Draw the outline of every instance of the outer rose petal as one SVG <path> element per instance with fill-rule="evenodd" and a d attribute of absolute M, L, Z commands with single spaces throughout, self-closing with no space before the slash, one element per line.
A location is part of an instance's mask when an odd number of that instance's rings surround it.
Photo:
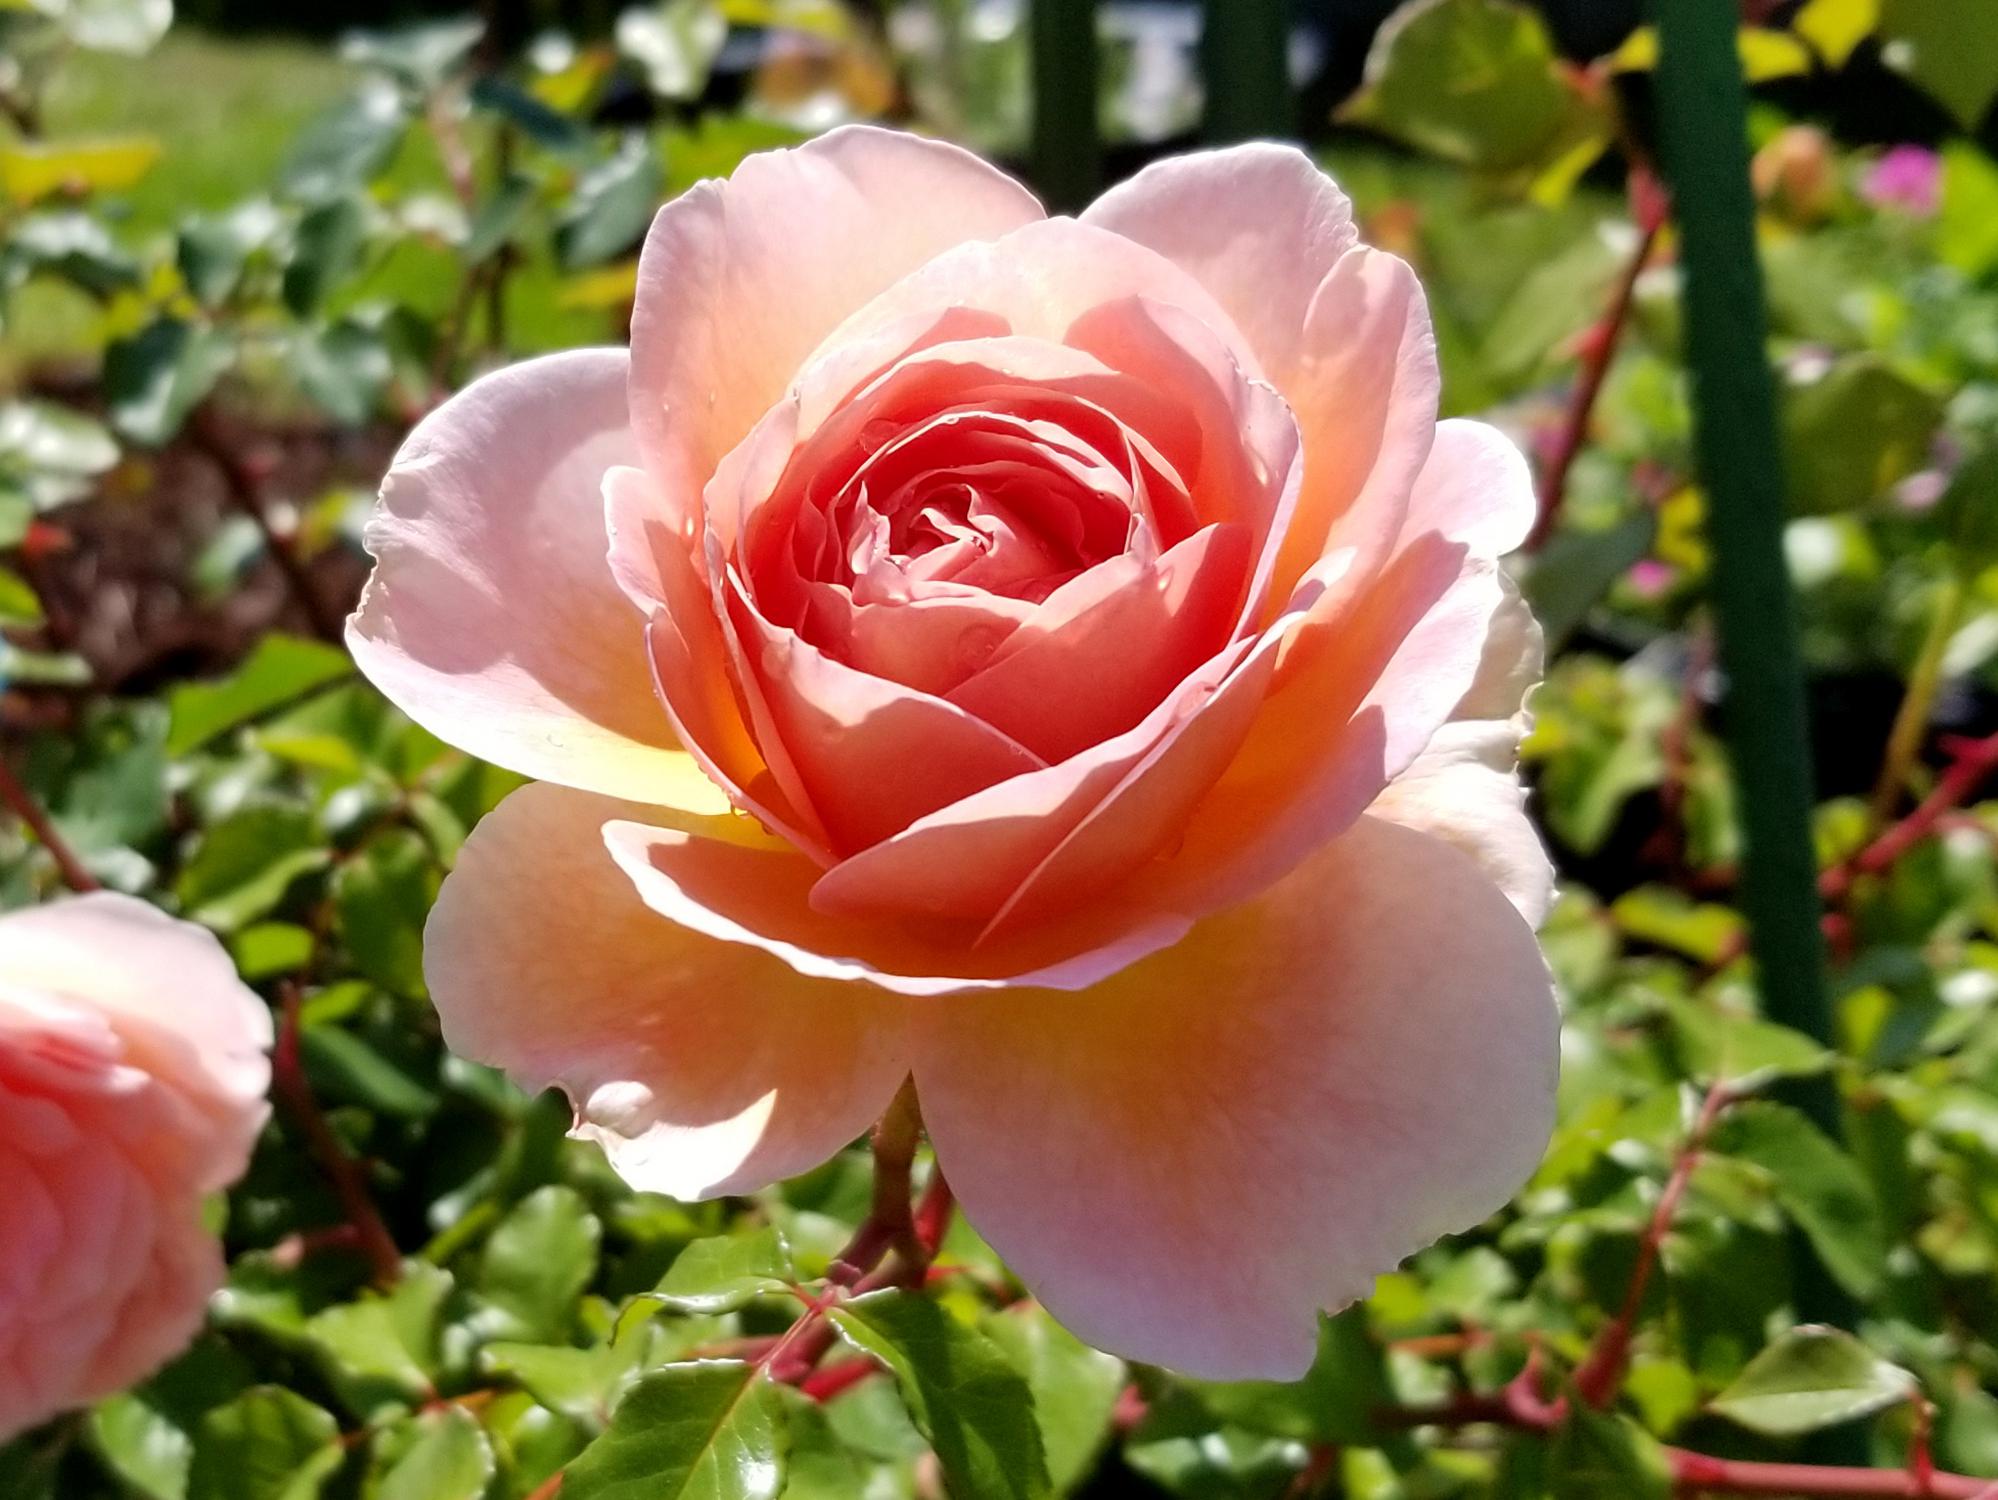
<path fill-rule="evenodd" d="M 529 1088 L 559 1083 L 578 1105 L 577 1135 L 601 1141 L 619 1173 L 634 1186 L 689 1199 L 747 1191 L 816 1166 L 862 1132 L 885 1107 L 906 1071 L 899 1002 L 808 979 L 754 948 L 714 940 L 651 913 L 604 849 L 603 829 L 615 819 L 652 816 L 653 810 L 543 784 L 519 789 L 480 823 L 443 888 L 426 931 L 426 972 L 448 1044 L 457 1052 L 503 1069 Z"/>
<path fill-rule="evenodd" d="M 1405 772 L 1391 782 L 1368 810 L 1372 815 L 1428 832 L 1454 844 L 1473 857 L 1534 927 L 1544 919 L 1552 896 L 1553 872 L 1544 847 L 1526 812 L 1526 793 L 1516 774 L 1519 743 L 1531 725 L 1531 716 L 1520 704 L 1542 672 L 1541 629 L 1508 579 L 1505 599 L 1494 619 L 1476 680 L 1453 715 Z"/>
<path fill-rule="evenodd" d="M 648 461 L 666 485 L 697 492 L 721 459 L 782 396 L 812 350 L 851 312 L 932 257 L 964 241 L 993 238 L 1042 217 L 1040 205 L 1017 183 L 959 147 L 896 132 L 858 125 L 833 131 L 795 149 L 752 155 L 727 182 L 704 182 L 660 209 L 643 249 L 632 335 L 631 416 Z"/>
<path fill-rule="evenodd" d="M 347 634 L 357 664 L 384 693 L 423 726 L 461 748 L 526 775 L 609 794 L 719 811 L 726 802 L 678 749 L 652 689 L 642 617 L 619 590 L 606 563 L 603 483 L 607 470 L 636 460 L 626 412 L 627 353 L 621 350 L 586 350 L 553 355 L 507 368 L 472 384 L 420 423 L 399 451 L 366 534 L 377 565 Z"/>
<path fill-rule="evenodd" d="M 1252 143 L 1226 149 L 1196 153 L 1156 163 L 1104 194 L 1081 215 L 1082 221 L 1117 232 L 1157 251 L 1202 282 L 1248 338 L 1271 379 L 1282 389 L 1295 367 L 1310 303 L 1324 275 L 1358 240 L 1349 200 L 1300 150 L 1269 143 Z"/>
<path fill-rule="evenodd" d="M 1297 1378 L 1314 1355 L 1315 1311 L 1366 1296 L 1373 1278 L 1440 1235 L 1469 1227 L 1500 1208 L 1534 1168 L 1552 1127 L 1559 1022 L 1550 980 L 1529 928 L 1462 853 L 1423 834 L 1367 818 L 1260 899 L 1204 923 L 1179 944 L 1101 985 L 1084 1000 L 1032 990 L 964 997 L 919 1012 L 915 1071 L 928 1129 L 968 1217 L 1057 1318 L 1088 1343 L 1211 1378 Z"/>

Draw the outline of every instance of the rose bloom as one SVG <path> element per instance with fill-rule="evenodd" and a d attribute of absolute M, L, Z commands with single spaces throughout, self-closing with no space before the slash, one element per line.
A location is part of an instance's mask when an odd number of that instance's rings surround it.
<path fill-rule="evenodd" d="M 556 354 L 482 379 L 423 421 L 394 462 L 368 536 L 378 566 L 349 635 L 362 669 L 419 722 L 463 748 L 534 778 L 477 828 L 427 929 L 427 970 L 450 1045 L 531 1085 L 559 1084 L 628 1182 L 684 1198 L 742 1193 L 814 1166 L 862 1132 L 912 1073 L 934 1149 L 970 1220 L 1057 1318 L 1098 1346 L 1207 1376 L 1297 1376 L 1313 1357 L 1316 1309 L 1349 1303 L 1414 1249 L 1494 1213 L 1535 1166 L 1552 1124 L 1558 1013 L 1533 934 L 1551 879 L 1513 770 L 1539 633 L 1496 565 L 1534 515 L 1523 458 L 1488 426 L 1437 419 L 1438 364 L 1421 290 L 1405 263 L 1358 244 L 1347 199 L 1299 153 L 1262 144 L 1155 165 L 1075 219 L 1049 218 L 1019 185 L 957 148 L 874 128 L 847 128 L 697 187 L 659 211 L 640 263 L 631 348 Z"/>
<path fill-rule="evenodd" d="M 0 916 L 0 1301 L 0 1441 L 63 1411 L 107 1396 L 151 1373 L 190 1342 L 225 1271 L 221 1249 L 204 1222 L 203 1199 L 240 1177 L 266 1115 L 271 1013 L 242 982 L 214 936 L 122 895 L 99 894 Z"/>

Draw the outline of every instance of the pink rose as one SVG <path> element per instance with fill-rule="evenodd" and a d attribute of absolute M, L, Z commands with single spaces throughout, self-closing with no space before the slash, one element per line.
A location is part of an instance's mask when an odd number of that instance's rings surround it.
<path fill-rule="evenodd" d="M 0 1304 L 0 1440 L 70 1408 L 105 1397 L 148 1375 L 190 1342 L 225 1271 L 220 1246 L 204 1224 L 203 1199 L 240 1177 L 266 1115 L 270 1011 L 240 980 L 214 936 L 127 897 L 102 893 L 0 916 Z"/>
<path fill-rule="evenodd" d="M 743 1192 L 815 1165 L 862 1131 L 912 1072 L 933 1143 L 969 1217 L 1059 1319 L 1102 1347 L 1211 1376 L 1297 1375 L 1312 1358 L 1316 1309 L 1349 1302 L 1415 1248 L 1495 1212 L 1535 1166 L 1552 1123 L 1557 1011 L 1533 935 L 1550 882 L 1513 770 L 1524 693 L 1539 673 L 1538 631 L 1495 564 L 1526 532 L 1535 506 L 1521 455 L 1486 425 L 1437 419 L 1438 369 L 1422 292 L 1405 263 L 1359 245 L 1346 198 L 1298 152 L 1258 145 L 1156 165 L 1070 221 L 962 150 L 861 127 L 749 161 L 660 211 L 642 257 L 631 348 L 557 354 L 482 379 L 420 425 L 390 471 L 369 540 L 379 566 L 349 634 L 362 669 L 421 723 L 466 749 L 539 779 L 488 817 L 465 849 L 428 929 L 428 974 L 451 1045 L 534 1086 L 558 1082 L 629 1182 L 686 1198 Z"/>

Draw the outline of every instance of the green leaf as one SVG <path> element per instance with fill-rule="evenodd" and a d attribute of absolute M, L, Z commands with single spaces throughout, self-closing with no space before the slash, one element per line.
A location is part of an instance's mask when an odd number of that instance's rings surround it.
<path fill-rule="evenodd" d="M 351 275 L 359 263 L 366 224 L 364 207 L 355 195 L 348 194 L 326 200 L 306 212 L 297 225 L 291 256 L 282 277 L 282 295 L 288 309 L 303 319 L 320 308 L 331 292 Z"/>
<path fill-rule="evenodd" d="M 702 1361 L 667 1366 L 637 1382 L 619 1405 L 608 1431 L 567 1469 L 562 1488 L 564 1500 L 775 1500 L 783 1484 L 784 1446 L 781 1440 L 781 1409 L 756 1367 L 736 1361 Z"/>
<path fill-rule="evenodd" d="M 283 1387 L 258 1387 L 206 1415 L 198 1426 L 186 1500 L 311 1500 L 343 1459 L 337 1423 L 328 1412 Z"/>
<path fill-rule="evenodd" d="M 832 1310 L 829 1315 L 843 1336 L 863 1352 L 880 1359 L 894 1374 L 914 1422 L 933 1447 L 954 1500 L 1028 1500 L 1053 1494 L 1029 1387 L 991 1340 L 960 1323 L 933 1301 L 890 1288 L 863 1296 Z"/>
<path fill-rule="evenodd" d="M 92 1448 L 123 1484 L 150 1500 L 183 1500 L 194 1443 L 190 1435 L 166 1415 L 134 1394 L 122 1393 L 100 1403 L 90 1412 L 89 1435 Z"/>
<path fill-rule="evenodd" d="M 179 758 L 221 734 L 284 705 L 321 686 L 353 673 L 353 664 L 344 652 L 315 641 L 275 633 L 264 636 L 241 666 L 222 680 L 178 686 L 169 696 L 172 724 L 167 745 L 168 754 Z"/>
<path fill-rule="evenodd" d="M 1400 8 L 1377 32 L 1366 62 L 1363 87 L 1345 107 L 1344 116 L 1447 160 L 1487 170 L 1508 171 L 1535 165 L 1551 154 L 1587 111 L 1579 95 L 1562 81 L 1552 40 L 1539 14 L 1510 0 L 1414 0 Z"/>
<path fill-rule="evenodd" d="M 653 0 L 651 4 L 635 5 L 621 12 L 614 30 L 618 49 L 641 68 L 652 91 L 664 98 L 679 101 L 695 100 L 705 90 L 711 68 L 727 38 L 728 24 L 715 0 Z"/>
<path fill-rule="evenodd" d="M 38 272 L 58 277 L 97 297 L 106 297 L 137 282 L 139 269 L 131 254 L 116 243 L 99 220 L 82 211 L 44 211 L 25 216 L 12 225 L 4 242 L 5 258 L 17 264 L 25 275 Z"/>
<path fill-rule="evenodd" d="M 509 1315 L 509 1336 L 525 1340 L 561 1338 L 568 1332 L 578 1298 L 596 1275 L 601 1226 L 579 1193 L 565 1186 L 551 1185 L 539 1189 L 521 1201 L 494 1231 L 485 1248 L 477 1284 L 489 1301 Z"/>
<path fill-rule="evenodd" d="M 368 1040 L 337 1025 L 308 1023 L 300 1033 L 301 1055 L 314 1085 L 330 1098 L 357 1103 L 375 1112 L 400 1118 L 423 1119 L 435 1113 L 440 1103 L 436 1089 L 383 1056 Z"/>
<path fill-rule="evenodd" d="M 1870 354 L 1843 358 L 1816 380 L 1787 389 L 1783 409 L 1786 467 L 1791 508 L 1799 514 L 1823 514 L 1856 508 L 1876 498 L 1928 462 L 1930 441 L 1944 413 L 1941 400 Z"/>
<path fill-rule="evenodd" d="M 550 106 L 539 98 L 495 75 L 485 74 L 473 83 L 469 95 L 472 105 L 493 112 L 517 128 L 529 139 L 546 149 L 563 154 L 573 153 L 586 148 L 590 141 L 590 133 L 583 123 Z"/>
<path fill-rule="evenodd" d="M 306 810 L 289 804 L 259 803 L 246 806 L 210 827 L 175 883 L 175 894 L 189 917 L 226 934 L 267 915 L 283 900 L 295 880 L 330 864 L 331 857 Z"/>
<path fill-rule="evenodd" d="M 1734 1106 L 1722 1116 L 1711 1141 L 1714 1151 L 1752 1163 L 1769 1174 L 1775 1199 L 1806 1236 L 1829 1272 L 1856 1298 L 1867 1301 L 1879 1291 L 1886 1273 L 1887 1241 L 1880 1206 L 1867 1179 L 1855 1162 L 1799 1111 L 1768 1101 L 1749 1101 Z"/>
<path fill-rule="evenodd" d="M 492 1449 L 477 1421 L 463 1409 L 453 1406 L 422 1415 L 416 1423 L 414 1437 L 385 1471 L 373 1500 L 480 1500 L 498 1471 Z"/>
<path fill-rule="evenodd" d="M 1110 1434 L 1113 1411 L 1127 1375 L 1122 1360 L 1084 1344 L 1052 1320 L 1036 1303 L 1022 1303 L 986 1318 L 982 1329 L 1027 1382 L 1052 1484 L 1057 1493 L 1066 1493 L 1089 1473 Z"/>
<path fill-rule="evenodd" d="M 606 262 L 635 245 L 647 229 L 662 193 L 664 178 L 659 159 L 644 135 L 632 132 L 610 159 L 584 175 L 577 183 L 556 226 L 555 239 L 558 260 L 564 271 L 574 271 Z"/>
<path fill-rule="evenodd" d="M 327 197 L 363 186 L 384 169 L 394 154 L 412 118 L 401 91 L 377 79 L 352 96 L 329 107 L 306 126 L 295 139 L 281 172 L 281 183 L 292 193 L 306 200 Z"/>
<path fill-rule="evenodd" d="M 419 23 L 390 30 L 353 30 L 341 38 L 340 56 L 355 65 L 383 72 L 421 94 L 436 90 L 463 65 L 484 33 L 484 23 L 474 17 L 460 17 Z"/>
<path fill-rule="evenodd" d="M 39 597 L 27 581 L 9 569 L 0 566 L 0 628 L 31 628 L 40 624 L 44 617 Z"/>
<path fill-rule="evenodd" d="M 1583 1403 L 1574 1400 L 1569 1415 L 1555 1435 L 1550 1451 L 1551 1500 L 1658 1500 L 1673 1494 L 1670 1477 L 1655 1440 L 1623 1415 L 1595 1411 Z"/>
<path fill-rule="evenodd" d="M 164 316 L 133 336 L 115 341 L 106 350 L 104 366 L 105 397 L 113 425 L 130 440 L 157 447 L 177 435 L 190 412 L 204 399 L 235 360 L 235 349 L 227 335 L 217 329 L 200 327 Z"/>
<path fill-rule="evenodd" d="M 211 308 L 226 300 L 239 284 L 248 258 L 274 238 L 281 220 L 269 201 L 255 198 L 224 213 L 211 216 L 189 216 L 180 222 L 176 244 L 176 264 L 191 294 L 203 305 Z"/>
<path fill-rule="evenodd" d="M 1940 209 L 1936 229 L 1936 253 L 1941 260 L 1972 278 L 1980 277 L 1998 263 L 1998 163 L 1976 146 L 1963 142 L 1951 142 L 1943 147 Z"/>
<path fill-rule="evenodd" d="M 1821 1071 L 1831 1063 L 1830 1051 L 1803 1034 L 1757 1017 L 1723 1010 L 1711 1004 L 1674 998 L 1668 1002 L 1668 1012 L 1687 1076 L 1703 1080 L 1728 1082 L 1738 1087 L 1755 1087 L 1773 1078 L 1809 1075 Z"/>
<path fill-rule="evenodd" d="M 327 1307 L 308 1320 L 305 1331 L 339 1397 L 364 1421 L 376 1421 L 400 1406 L 410 1406 L 435 1394 L 433 1380 L 438 1364 L 438 1320 L 453 1286 L 452 1276 L 442 1268 L 411 1262 L 397 1285 L 387 1293 L 366 1292 L 357 1300 Z"/>
<path fill-rule="evenodd" d="M 1711 1405 L 1712 1410 L 1749 1429 L 1771 1436 L 1792 1436 L 1857 1419 L 1912 1397 L 1916 1381 L 1905 1371 L 1877 1356 L 1850 1334 L 1828 1327 L 1808 1325 L 1791 1329 L 1756 1356 Z"/>
<path fill-rule="evenodd" d="M 664 1305 L 686 1314 L 714 1314 L 733 1311 L 759 1297 L 782 1292 L 797 1279 L 788 1250 L 777 1228 L 766 1226 L 745 1234 L 719 1235 L 693 1241 L 679 1253 L 654 1294 Z"/>
<path fill-rule="evenodd" d="M 423 924 L 437 891 L 438 877 L 430 850 L 419 835 L 399 828 L 380 835 L 336 870 L 332 885 L 339 930 L 358 971 L 394 993 L 413 996 L 426 995 L 423 966 Z"/>
<path fill-rule="evenodd" d="M 291 347 L 292 372 L 301 390 L 337 422 L 349 426 L 363 426 L 374 413 L 393 374 L 392 359 L 380 333 L 352 319 L 342 319 L 324 327 L 303 329 Z"/>
<path fill-rule="evenodd" d="M 1562 647 L 1619 578 L 1649 553 L 1656 533 L 1656 513 L 1645 507 L 1606 529 L 1583 531 L 1564 529 L 1553 536 L 1533 561 L 1521 588 L 1542 627 L 1548 652 Z"/>
<path fill-rule="evenodd" d="M 1967 132 L 1974 132 L 1998 94 L 1998 48 L 1990 44 L 1991 13 L 1982 0 L 1882 0 L 1880 30 L 1883 40 L 1882 58 L 1942 103 Z"/>

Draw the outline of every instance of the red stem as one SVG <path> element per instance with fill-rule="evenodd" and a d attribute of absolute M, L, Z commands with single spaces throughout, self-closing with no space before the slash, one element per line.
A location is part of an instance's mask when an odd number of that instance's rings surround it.
<path fill-rule="evenodd" d="M 1563 506 L 1570 470 L 1586 441 L 1594 409 L 1631 310 L 1638 281 L 1654 249 L 1668 211 L 1667 199 L 1653 175 L 1641 164 L 1633 166 L 1630 178 L 1633 209 L 1639 233 L 1638 243 L 1620 275 L 1604 317 L 1584 337 L 1580 364 L 1563 427 L 1547 460 L 1539 487 L 1540 507 L 1536 522 L 1524 545 L 1527 550 L 1538 550 L 1554 529 Z"/>
<path fill-rule="evenodd" d="M 1591 1351 L 1574 1376 L 1577 1393 L 1586 1403 L 1599 1408 L 1611 1403 L 1622 1382 L 1645 1295 L 1678 1208 L 1713 1125 L 1733 1096 L 1726 1086 L 1716 1083 L 1709 1089 L 1695 1122 L 1679 1152 L 1640 1243 L 1637 1260 L 1622 1304 L 1616 1316 L 1601 1331 Z"/>
<path fill-rule="evenodd" d="M 0 801 L 23 823 L 50 854 L 65 884 L 74 892 L 81 894 L 102 890 L 101 885 L 85 866 L 57 829 L 50 815 L 24 783 L 0 759 Z"/>
<path fill-rule="evenodd" d="M 1846 897 L 1857 874 L 1884 872 L 1918 842 L 1932 834 L 1946 818 L 1968 801 L 1998 766 L 1998 733 L 1981 739 L 1950 738 L 1943 742 L 1952 759 L 1930 792 L 1915 808 L 1889 827 L 1854 856 L 1820 876 L 1820 893 L 1827 902 L 1838 903 Z"/>
<path fill-rule="evenodd" d="M 1670 1446 L 1660 1447 L 1674 1491 L 1686 1495 L 1711 1494 L 1783 1496 L 1801 1500 L 1841 1500 L 1841 1496 L 1883 1500 L 1998 1500 L 1998 1481 L 1913 1467 L 1899 1470 L 1724 1459 Z M 1545 1434 L 1556 1430 L 1568 1417 L 1565 1401 L 1541 1399 L 1534 1361 L 1496 1394 L 1467 1395 L 1430 1407 L 1391 1407 L 1375 1412 L 1376 1425 L 1399 1431 L 1424 1426 L 1453 1427 L 1486 1424 Z"/>
<path fill-rule="evenodd" d="M 947 1234 L 955 1206 L 954 1195 L 940 1168 L 933 1166 L 924 1194 L 915 1211 L 914 1222 L 915 1239 L 927 1259 L 934 1258 Z"/>
<path fill-rule="evenodd" d="M 320 594 L 290 535 L 280 532 L 271 520 L 264 502 L 261 474 L 239 454 L 212 407 L 198 407 L 187 428 L 193 443 L 213 462 L 222 477 L 232 503 L 254 524 L 293 596 L 319 637 L 337 646 L 343 639 L 343 622 Z"/>
<path fill-rule="evenodd" d="M 863 1355 L 839 1361 L 816 1370 L 798 1384 L 800 1391 L 814 1401 L 824 1403 L 864 1380 L 882 1371 L 883 1367 L 871 1358 Z"/>
<path fill-rule="evenodd" d="M 364 1174 L 327 1121 L 305 1075 L 299 1049 L 301 999 L 296 986 L 288 982 L 282 987 L 280 1028 L 273 1056 L 272 1092 L 303 1136 L 308 1150 L 333 1187 L 378 1287 L 393 1285 L 401 1276 L 401 1254 L 372 1199 Z"/>

